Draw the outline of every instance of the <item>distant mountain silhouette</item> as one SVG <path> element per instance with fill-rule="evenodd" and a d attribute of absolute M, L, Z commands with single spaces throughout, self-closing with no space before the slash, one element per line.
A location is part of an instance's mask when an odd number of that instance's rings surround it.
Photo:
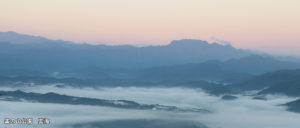
<path fill-rule="evenodd" d="M 230 45 L 210 44 L 205 41 L 188 39 L 172 41 L 169 45 L 161 46 L 155 46 L 139 47 L 128 45 L 113 46 L 103 45 L 80 44 L 67 41 L 57 40 L 51 40 L 43 37 L 24 35 L 13 32 L 0 32 L 0 69 L 19 69 L 34 70 L 48 72 L 58 72 L 90 67 L 113 68 L 136 68 L 158 66 L 191 63 L 197 63 L 204 62 L 208 60 L 228 60 L 228 59 L 244 57 L 250 55 L 247 51 L 234 48 Z"/>
<path fill-rule="evenodd" d="M 7 31 L 9 32 L 0 32 L 0 42 L 5 42 L 15 44 L 27 44 L 25 45 L 34 44 L 44 44 L 44 45 L 48 43 L 52 43 L 53 44 L 58 43 L 55 45 L 60 44 L 68 44 L 73 43 L 69 41 L 57 40 L 51 40 L 44 37 L 39 36 L 35 36 L 23 34 L 21 34 L 11 31 Z"/>

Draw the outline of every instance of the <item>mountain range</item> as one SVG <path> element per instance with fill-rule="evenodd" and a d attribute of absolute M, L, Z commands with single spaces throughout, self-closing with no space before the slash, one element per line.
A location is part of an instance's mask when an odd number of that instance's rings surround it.
<path fill-rule="evenodd" d="M 1 59 L 0 69 L 20 69 L 47 72 L 51 72 L 72 71 L 72 70 L 90 67 L 113 68 L 135 68 L 159 66 L 190 63 L 199 63 L 211 60 L 226 60 L 234 58 L 238 58 L 247 56 L 251 53 L 245 50 L 237 49 L 229 45 L 223 45 L 215 43 L 211 44 L 205 41 L 189 39 L 178 40 L 172 41 L 169 45 L 155 46 L 138 47 L 130 45 L 120 45 L 116 46 L 102 45 L 94 45 L 83 43 L 83 44 L 60 40 L 52 40 L 42 37 L 19 34 L 14 32 L 0 32 L 0 61 Z"/>
<path fill-rule="evenodd" d="M 215 94 L 221 94 L 231 92 L 219 83 L 229 84 L 228 88 L 235 90 L 248 90 L 267 89 L 260 93 L 263 93 L 280 91 L 288 89 L 280 89 L 282 84 L 287 84 L 291 86 L 298 83 L 297 79 L 299 75 L 295 69 L 300 69 L 300 64 L 295 62 L 282 61 L 270 56 L 251 52 L 248 50 L 239 49 L 235 48 L 230 45 L 223 45 L 215 43 L 210 43 L 200 40 L 186 39 L 173 41 L 168 45 L 139 47 L 128 45 L 122 45 L 116 46 L 83 44 L 60 40 L 51 40 L 43 37 L 20 34 L 15 32 L 0 32 L 0 83 L 10 83 L 20 81 L 27 83 L 33 82 L 37 83 L 66 83 L 74 86 L 83 85 L 111 85 L 127 86 L 131 85 L 142 86 L 153 86 L 155 85 L 174 86 L 184 85 L 188 87 L 201 87 L 207 89 Z M 289 95 L 299 95 L 290 92 Z M 215 89 L 220 91 L 212 91 Z"/>
<path fill-rule="evenodd" d="M 251 52 L 248 50 L 239 49 L 235 48 L 230 45 L 223 45 L 215 43 L 210 43 L 201 40 L 187 39 L 172 41 L 169 45 L 137 47 L 130 45 L 120 45 L 116 46 L 104 45 L 94 45 L 83 43 L 75 43 L 70 41 L 56 40 L 51 40 L 43 37 L 20 34 L 15 32 L 0 32 L 0 75 L 7 76 L 45 76 L 49 75 L 57 77 L 80 77 L 95 78 L 122 77 L 140 77 L 152 79 L 151 77 L 159 77 L 163 78 L 167 76 L 171 76 L 180 78 L 184 77 L 194 79 L 215 80 L 226 79 L 232 81 L 252 75 L 256 75 L 283 69 L 293 69 L 300 68 L 299 63 L 284 61 L 280 61 L 272 57 Z"/>

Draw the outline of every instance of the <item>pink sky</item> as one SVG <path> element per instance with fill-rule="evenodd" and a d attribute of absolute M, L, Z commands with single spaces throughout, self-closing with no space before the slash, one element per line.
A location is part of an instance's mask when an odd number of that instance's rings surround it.
<path fill-rule="evenodd" d="M 0 31 L 14 31 L 27 34 L 44 36 L 53 39 L 61 39 L 81 42 L 115 44 L 137 44 L 141 45 L 150 44 L 154 45 L 167 44 L 173 40 L 187 38 L 198 39 L 212 41 L 212 37 L 232 42 L 233 46 L 240 48 L 256 49 L 270 52 L 300 55 L 300 0 L 25 0 L 4 0 L 0 2 Z"/>

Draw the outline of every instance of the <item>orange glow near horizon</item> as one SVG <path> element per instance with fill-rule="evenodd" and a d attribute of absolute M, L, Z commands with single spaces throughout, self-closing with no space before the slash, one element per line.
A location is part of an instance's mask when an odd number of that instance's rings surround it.
<path fill-rule="evenodd" d="M 270 52 L 300 55 L 300 0 L 25 0 L 8 0 L 6 1 L 0 1 L 0 31 L 15 31 L 19 33 L 44 36 L 48 38 L 68 40 L 79 42 L 116 44 L 150 44 L 154 45 L 167 44 L 173 40 L 187 38 L 206 40 L 211 41 L 211 37 L 214 37 L 232 42 L 233 46 L 240 48 L 255 49 Z"/>

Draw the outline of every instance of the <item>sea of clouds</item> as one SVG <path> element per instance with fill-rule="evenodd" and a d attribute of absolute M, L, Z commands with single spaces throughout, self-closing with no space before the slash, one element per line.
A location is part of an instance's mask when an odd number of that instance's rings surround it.
<path fill-rule="evenodd" d="M 178 88 L 147 88 L 127 87 L 105 88 L 100 88 L 96 89 L 92 88 L 83 88 L 79 89 L 75 88 L 57 88 L 53 85 L 49 85 L 47 86 L 40 86 L 24 88 L 13 88 L 1 87 L 0 90 L 21 90 L 27 92 L 32 92 L 43 93 L 52 92 L 80 97 L 87 97 L 103 99 L 120 100 L 129 100 L 144 104 L 151 104 L 172 105 L 182 107 L 203 108 L 212 111 L 212 113 L 187 113 L 147 110 L 133 110 L 94 106 L 74 105 L 50 104 L 0 101 L 1 107 L 0 113 L 2 118 L 8 117 L 12 118 L 31 117 L 35 118 L 42 117 L 50 118 L 53 126 L 62 126 L 68 124 L 72 124 L 99 121 L 127 119 L 153 119 L 184 120 L 193 120 L 204 124 L 211 128 L 299 128 L 300 124 L 300 114 L 286 111 L 285 107 L 279 105 L 295 100 L 295 98 L 278 95 L 271 95 L 267 96 L 267 100 L 255 100 L 250 96 L 239 94 L 241 95 L 236 95 L 238 99 L 230 101 L 222 100 L 221 97 L 210 95 L 200 89 Z"/>

